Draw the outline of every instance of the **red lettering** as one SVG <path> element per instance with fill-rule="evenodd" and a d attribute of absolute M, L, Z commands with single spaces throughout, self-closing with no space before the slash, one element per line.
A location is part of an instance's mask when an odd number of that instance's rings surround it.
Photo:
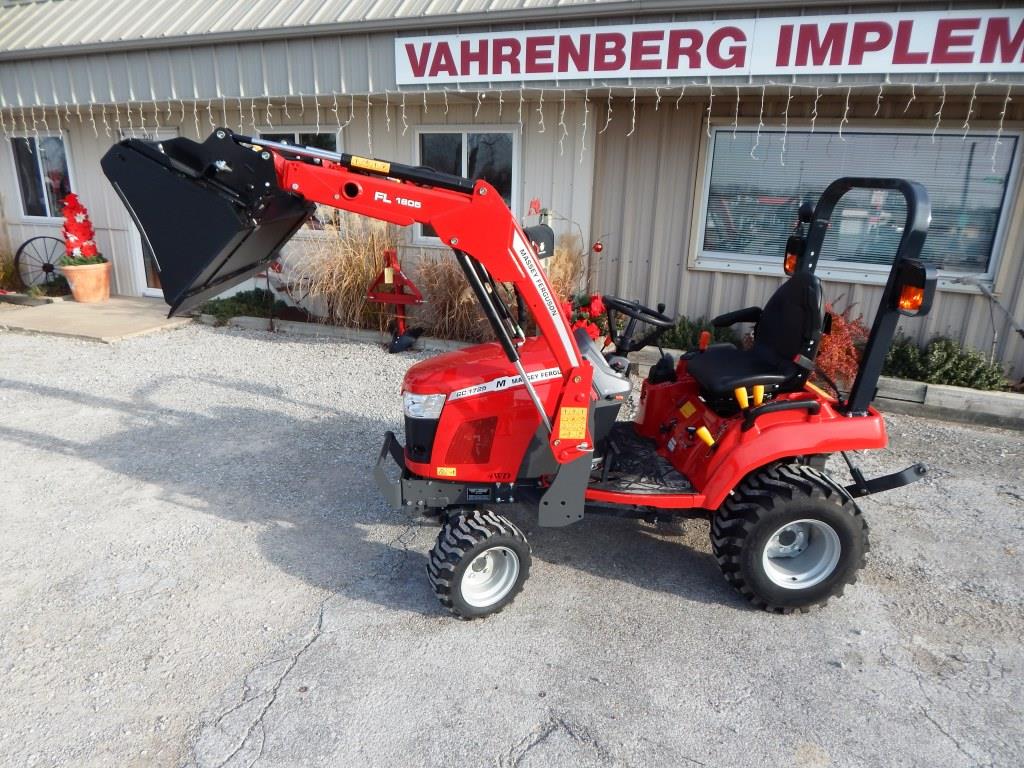
<path fill-rule="evenodd" d="M 912 53 L 909 49 L 910 41 L 913 25 L 912 21 L 906 20 L 898 23 L 893 59 L 893 64 L 923 64 L 928 62 L 928 53 L 921 51 Z"/>
<path fill-rule="evenodd" d="M 461 41 L 461 75 L 470 75 L 470 64 L 477 64 L 477 74 L 483 75 L 488 74 L 488 41 L 484 39 L 479 41 L 478 48 L 474 51 L 470 50 L 470 41 L 466 40 Z"/>
<path fill-rule="evenodd" d="M 842 63 L 842 57 L 845 45 L 847 24 L 843 23 L 834 23 L 827 26 L 823 35 L 818 36 L 819 28 L 817 24 L 801 24 L 798 31 L 795 61 L 795 66 L 806 66 L 809 58 L 811 64 L 815 66 L 823 66 L 826 62 L 826 56 L 829 64 L 834 66 Z"/>
<path fill-rule="evenodd" d="M 688 69 L 699 69 L 701 65 L 701 57 L 700 48 L 703 43 L 703 36 L 700 31 L 689 29 L 672 29 L 669 33 L 667 56 L 667 68 L 672 71 L 680 68 L 680 59 L 685 56 L 688 61 Z"/>
<path fill-rule="evenodd" d="M 660 55 L 660 46 L 664 33 L 659 30 L 633 32 L 632 36 L 630 60 L 630 70 L 652 70 L 661 68 L 661 62 L 659 58 L 650 59 Z"/>
<path fill-rule="evenodd" d="M 428 42 L 422 45 L 417 55 L 414 44 L 405 43 L 405 48 L 411 70 L 415 77 L 421 78 L 425 75 L 427 62 L 429 58 L 432 43 Z"/>
<path fill-rule="evenodd" d="M 981 63 L 991 63 L 996 62 L 996 51 L 999 51 L 999 63 L 1013 63 L 1017 61 L 1024 63 L 1024 22 L 1020 23 L 1011 40 L 1010 33 L 1009 18 L 991 18 L 987 26 L 982 48 Z"/>
<path fill-rule="evenodd" d="M 777 47 L 776 66 L 781 67 L 788 66 L 790 58 L 793 32 L 793 25 L 782 25 L 780 28 L 779 39 Z"/>
<path fill-rule="evenodd" d="M 559 37 L 558 58 L 558 72 L 569 72 L 569 63 L 571 59 L 574 69 L 578 72 L 583 72 L 589 70 L 590 48 L 590 35 L 581 35 L 578 44 L 568 35 L 563 35 Z"/>
<path fill-rule="evenodd" d="M 980 26 L 980 18 L 971 19 L 943 19 L 938 22 L 932 58 L 932 63 L 939 64 L 968 64 L 973 62 L 973 51 L 953 51 L 952 48 L 972 45 L 974 35 L 954 34 L 961 31 L 968 32 L 978 30 Z"/>
<path fill-rule="evenodd" d="M 430 71 L 430 76 L 435 77 L 443 71 L 447 74 L 453 76 L 459 75 L 458 73 L 450 47 L 448 43 L 443 41 L 438 43 L 435 52 Z"/>
<path fill-rule="evenodd" d="M 741 45 L 747 41 L 743 31 L 736 27 L 725 27 L 716 30 L 709 36 L 706 54 L 709 64 L 717 69 L 739 68 L 743 66 L 745 61 L 746 45 Z M 728 47 L 727 53 L 723 55 L 723 44 L 726 39 L 732 40 L 734 44 Z"/>
<path fill-rule="evenodd" d="M 527 37 L 526 44 L 525 73 L 553 73 L 552 51 L 554 36 Z"/>
<path fill-rule="evenodd" d="M 626 40 L 623 34 L 617 33 L 596 33 L 595 38 L 595 53 L 594 70 L 599 71 L 610 71 L 620 69 L 624 66 L 626 58 L 624 50 Z"/>
<path fill-rule="evenodd" d="M 511 74 L 520 74 L 520 64 L 519 57 L 521 50 L 521 44 L 517 38 L 497 38 L 492 41 L 492 71 L 494 75 Z M 508 72 L 503 71 L 506 63 L 509 67 Z"/>
<path fill-rule="evenodd" d="M 866 21 L 854 23 L 851 35 L 849 61 L 850 65 L 859 65 L 863 63 L 864 54 L 870 52 L 878 52 L 886 49 L 893 40 L 892 28 L 887 22 Z"/>

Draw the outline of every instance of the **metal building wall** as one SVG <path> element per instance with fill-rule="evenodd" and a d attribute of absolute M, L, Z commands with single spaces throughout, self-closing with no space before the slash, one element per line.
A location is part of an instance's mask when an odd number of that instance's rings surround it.
<path fill-rule="evenodd" d="M 593 263 L 596 290 L 629 298 L 639 298 L 652 305 L 663 300 L 670 310 L 695 319 L 765 302 L 782 279 L 781 254 L 784 243 L 779 243 L 779 265 L 774 275 L 754 275 L 695 268 L 696 241 L 702 184 L 707 101 L 683 101 L 677 111 L 664 101 L 656 112 L 653 102 L 638 105 L 636 134 L 629 138 L 620 122 L 617 129 L 598 134 L 592 219 L 594 236 L 603 236 L 606 249 Z M 991 304 L 977 289 L 948 286 L 939 290 L 931 314 L 923 320 L 903 320 L 904 332 L 923 342 L 936 335 L 947 335 L 988 354 L 993 339 Z M 1009 220 L 993 289 L 1016 318 L 1024 318 L 1024 198 L 1019 177 L 1010 181 L 1011 206 L 1006 210 Z M 851 302 L 870 321 L 881 295 L 881 286 L 825 280 L 825 300 L 837 300 L 839 309 Z M 884 100 L 878 117 L 893 120 L 911 119 L 930 129 L 935 123 L 936 102 L 919 96 L 905 114 L 902 110 L 908 98 L 890 93 L 887 104 Z M 999 309 L 993 309 L 998 338 L 996 354 L 1018 378 L 1024 371 L 1024 341 L 1010 330 Z M 995 129 L 1003 99 L 994 98 L 976 102 L 971 124 L 980 129 Z M 944 107 L 947 125 L 961 125 L 968 109 L 965 95 L 951 95 Z M 822 122 L 842 116 L 843 98 L 834 94 L 822 98 L 819 109 Z M 767 127 L 779 128 L 785 100 L 768 98 L 763 118 Z M 790 125 L 807 125 L 810 104 L 795 99 L 790 108 Z M 1003 127 L 1019 132 L 1024 126 L 1024 107 L 1012 103 Z M 742 100 L 739 119 L 758 121 L 758 100 Z M 876 101 L 865 98 L 850 105 L 853 115 L 873 115 Z M 724 96 L 712 116 L 732 121 L 733 100 Z"/>

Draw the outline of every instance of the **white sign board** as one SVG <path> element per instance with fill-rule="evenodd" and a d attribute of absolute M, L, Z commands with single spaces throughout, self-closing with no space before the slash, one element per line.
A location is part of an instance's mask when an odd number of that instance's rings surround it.
<path fill-rule="evenodd" d="M 397 38 L 395 42 L 396 79 L 399 85 L 550 80 L 599 80 L 728 75 L 838 74 L 843 73 L 1024 72 L 1024 10 L 971 10 L 906 13 L 881 13 L 584 27 Z"/>

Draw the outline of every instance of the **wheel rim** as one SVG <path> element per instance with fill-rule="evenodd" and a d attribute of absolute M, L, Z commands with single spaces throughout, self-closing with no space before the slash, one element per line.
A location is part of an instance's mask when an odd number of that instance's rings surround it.
<path fill-rule="evenodd" d="M 487 607 L 495 604 L 508 595 L 516 583 L 520 570 L 519 558 L 513 550 L 503 545 L 485 550 L 475 557 L 466 569 L 461 580 L 461 591 L 464 601 L 474 607 Z"/>
<path fill-rule="evenodd" d="M 769 537 L 762 556 L 763 567 L 769 579 L 778 586 L 788 589 L 805 589 L 821 583 L 834 572 L 841 556 L 842 546 L 837 532 L 824 521 L 812 519 L 801 519 L 782 526 Z"/>
<path fill-rule="evenodd" d="M 15 262 L 19 277 L 25 287 L 53 283 L 59 275 L 57 268 L 61 257 L 64 252 L 64 244 L 62 240 L 48 236 L 39 236 L 30 239 L 21 245 L 15 257 Z"/>

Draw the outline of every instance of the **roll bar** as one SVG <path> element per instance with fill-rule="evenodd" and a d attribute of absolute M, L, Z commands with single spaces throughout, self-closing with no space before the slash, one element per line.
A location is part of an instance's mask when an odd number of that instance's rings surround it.
<path fill-rule="evenodd" d="M 849 397 L 843 408 L 850 415 L 860 415 L 866 412 L 876 393 L 878 380 L 901 313 L 899 306 L 900 294 L 909 275 L 919 275 L 921 298 L 917 315 L 927 314 L 936 285 L 935 269 L 920 263 L 919 257 L 926 238 L 931 219 L 930 199 L 924 186 L 916 182 L 893 178 L 843 177 L 831 183 L 820 197 L 811 222 L 803 258 L 798 269 L 814 273 L 835 207 L 845 194 L 854 189 L 872 189 L 895 190 L 902 194 L 906 202 L 907 215 L 902 235 Z"/>

